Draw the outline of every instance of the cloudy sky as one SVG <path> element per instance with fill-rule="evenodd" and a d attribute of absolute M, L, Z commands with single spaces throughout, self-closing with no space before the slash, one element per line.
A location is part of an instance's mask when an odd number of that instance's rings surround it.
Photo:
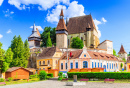
<path fill-rule="evenodd" d="M 6 50 L 9 47 L 14 36 L 15 35 L 21 35 L 23 41 L 28 38 L 31 33 L 32 29 L 32 26 L 35 20 L 36 25 L 39 29 L 41 34 L 45 26 L 57 27 L 56 26 L 58 21 L 61 8 L 63 8 L 64 12 L 65 18 L 68 17 L 68 18 L 78 16 L 87 15 L 91 13 L 92 16 L 96 26 L 99 33 L 100 42 L 104 41 L 105 39 L 113 41 L 113 45 L 115 50 L 118 52 L 120 48 L 121 44 L 123 44 L 126 51 L 129 52 L 130 50 L 130 0 L 0 0 L 0 42 L 4 43 L 3 44 L 3 48 Z"/>

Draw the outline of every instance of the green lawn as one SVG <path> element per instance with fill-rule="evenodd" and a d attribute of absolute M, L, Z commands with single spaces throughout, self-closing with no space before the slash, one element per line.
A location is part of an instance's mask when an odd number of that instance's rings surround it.
<path fill-rule="evenodd" d="M 6 85 L 18 84 L 27 83 L 29 83 L 36 82 L 40 81 L 39 78 L 32 78 L 34 79 L 29 79 L 29 81 L 27 82 L 27 80 L 22 80 L 12 81 L 8 82 L 10 81 L 5 81 Z"/>

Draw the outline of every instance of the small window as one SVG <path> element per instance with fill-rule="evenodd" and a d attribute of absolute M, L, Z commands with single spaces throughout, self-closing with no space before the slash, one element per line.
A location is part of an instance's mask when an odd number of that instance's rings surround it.
<path fill-rule="evenodd" d="M 50 64 L 50 60 L 48 60 L 48 64 Z"/>
<path fill-rule="evenodd" d="M 67 68 L 67 62 L 66 64 L 66 70 Z"/>
<path fill-rule="evenodd" d="M 38 69 L 41 70 L 41 68 Z"/>
<path fill-rule="evenodd" d="M 45 68 L 42 69 L 45 70 Z"/>
<path fill-rule="evenodd" d="M 71 67 L 70 65 L 71 68 L 69 69 L 73 69 L 73 63 L 70 63 Z"/>
<path fill-rule="evenodd" d="M 39 65 L 41 65 L 41 61 L 39 61 Z"/>
<path fill-rule="evenodd" d="M 57 60 L 56 59 L 56 64 L 58 64 Z"/>
<path fill-rule="evenodd" d="M 43 61 L 43 65 L 45 65 L 45 61 Z"/>
<path fill-rule="evenodd" d="M 78 68 L 78 62 L 76 62 L 76 68 Z"/>
<path fill-rule="evenodd" d="M 63 63 L 61 63 L 61 69 L 63 69 Z"/>
<path fill-rule="evenodd" d="M 83 56 L 86 57 L 86 55 Z"/>

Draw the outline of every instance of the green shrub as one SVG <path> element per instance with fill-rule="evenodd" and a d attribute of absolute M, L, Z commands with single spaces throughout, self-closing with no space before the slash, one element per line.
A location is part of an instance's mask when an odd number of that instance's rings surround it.
<path fill-rule="evenodd" d="M 0 82 L 4 82 L 5 79 L 1 78 L 0 77 Z"/>
<path fill-rule="evenodd" d="M 52 78 L 53 77 L 53 73 L 48 73 L 47 76 L 50 76 Z"/>
<path fill-rule="evenodd" d="M 12 76 L 11 78 L 10 76 L 8 79 L 9 82 L 13 80 Z"/>
<path fill-rule="evenodd" d="M 42 70 L 42 71 L 39 72 L 39 76 L 40 80 L 45 80 L 47 75 L 47 73 L 46 72 Z"/>
<path fill-rule="evenodd" d="M 58 80 L 62 80 L 63 79 L 59 77 Z"/>
<path fill-rule="evenodd" d="M 105 79 L 105 78 L 116 79 L 130 79 L 130 73 L 128 72 L 69 72 L 67 73 L 69 78 L 73 78 L 73 75 L 77 75 L 77 78 L 90 78 L 88 79 L 92 78 Z"/>
<path fill-rule="evenodd" d="M 35 75 L 31 75 L 30 74 L 29 79 L 38 78 L 38 75 L 36 73 Z"/>
<path fill-rule="evenodd" d="M 52 78 L 53 77 L 47 76 L 46 79 Z"/>
<path fill-rule="evenodd" d="M 59 78 L 62 78 L 63 76 L 63 72 L 59 72 L 61 73 L 58 73 Z"/>

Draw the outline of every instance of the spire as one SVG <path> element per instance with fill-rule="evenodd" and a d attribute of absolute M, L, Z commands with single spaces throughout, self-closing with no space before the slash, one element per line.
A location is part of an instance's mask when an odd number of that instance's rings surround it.
<path fill-rule="evenodd" d="M 119 50 L 118 54 L 125 53 L 127 52 L 125 51 L 123 45 L 121 45 L 120 52 Z"/>
<path fill-rule="evenodd" d="M 37 30 L 36 31 L 35 21 L 34 23 L 32 32 L 36 32 Z"/>
<path fill-rule="evenodd" d="M 61 16 L 63 16 L 64 18 L 63 9 L 61 9 L 60 17 Z"/>
<path fill-rule="evenodd" d="M 67 28 L 65 23 L 64 20 L 63 16 L 64 16 L 63 12 L 63 8 L 62 10 L 61 8 L 60 19 L 56 28 L 56 30 L 66 30 L 67 32 Z"/>

